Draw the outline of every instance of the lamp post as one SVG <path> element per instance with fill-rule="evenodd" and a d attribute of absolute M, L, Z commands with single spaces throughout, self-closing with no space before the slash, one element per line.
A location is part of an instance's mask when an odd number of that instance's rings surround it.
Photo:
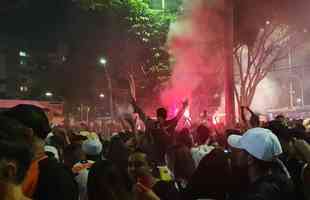
<path fill-rule="evenodd" d="M 113 101 L 112 84 L 111 78 L 106 67 L 107 63 L 108 63 L 106 59 L 103 57 L 102 56 L 99 60 L 100 65 L 102 65 L 104 69 L 107 81 L 108 81 L 108 87 L 110 95 L 109 101 L 110 107 L 110 114 L 112 119 L 114 119 L 114 116 Z M 100 98 L 104 97 L 104 94 L 100 94 Z"/>

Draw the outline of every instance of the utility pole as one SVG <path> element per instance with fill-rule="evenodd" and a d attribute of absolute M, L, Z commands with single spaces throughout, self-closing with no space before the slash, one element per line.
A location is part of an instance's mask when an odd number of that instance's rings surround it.
<path fill-rule="evenodd" d="M 302 69 L 302 73 L 301 77 L 302 75 L 301 80 L 301 103 L 303 109 L 305 105 L 304 102 L 304 78 L 305 70 L 303 65 Z"/>
<path fill-rule="evenodd" d="M 83 111 L 84 107 L 83 109 L 83 104 L 81 104 L 80 111 L 80 116 L 82 122 L 83 120 Z"/>
<path fill-rule="evenodd" d="M 289 87 L 290 103 L 290 108 L 292 109 L 294 106 L 294 92 L 293 85 L 292 74 L 293 76 L 292 71 L 292 52 L 291 47 L 289 47 L 289 51 L 288 58 L 289 66 L 290 80 Z"/>
<path fill-rule="evenodd" d="M 111 78 L 106 68 L 105 69 L 106 78 L 108 82 L 109 96 L 111 97 L 109 98 L 110 110 L 110 114 L 112 119 L 114 119 L 114 115 L 113 102 L 113 95 L 112 82 Z"/>

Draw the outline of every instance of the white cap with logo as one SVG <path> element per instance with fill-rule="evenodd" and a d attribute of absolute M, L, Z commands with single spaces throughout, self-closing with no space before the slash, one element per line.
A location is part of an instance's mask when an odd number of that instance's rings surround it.
<path fill-rule="evenodd" d="M 277 136 L 270 131 L 271 130 L 260 128 L 253 128 L 245 132 L 242 136 L 236 135 L 230 135 L 228 138 L 228 144 L 231 146 L 235 148 L 242 149 L 246 151 L 251 155 L 256 158 L 260 160 L 267 161 L 271 161 L 275 158 L 273 157 L 280 155 L 282 152 L 282 148 L 279 140 Z"/>

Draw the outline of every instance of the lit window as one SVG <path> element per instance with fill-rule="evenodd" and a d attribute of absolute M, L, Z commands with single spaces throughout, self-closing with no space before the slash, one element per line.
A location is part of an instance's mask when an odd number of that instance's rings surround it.
<path fill-rule="evenodd" d="M 20 86 L 20 92 L 27 92 L 28 91 L 28 87 L 26 86 Z"/>

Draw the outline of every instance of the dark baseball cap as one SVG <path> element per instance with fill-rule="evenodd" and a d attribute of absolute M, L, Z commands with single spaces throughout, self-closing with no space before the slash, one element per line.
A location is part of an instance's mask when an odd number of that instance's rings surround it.
<path fill-rule="evenodd" d="M 37 106 L 25 104 L 20 104 L 4 112 L 3 115 L 16 120 L 23 124 L 27 127 L 32 128 L 35 135 L 42 139 L 45 139 L 47 135 L 51 132 L 51 130 L 48 119 L 43 109 Z"/>

